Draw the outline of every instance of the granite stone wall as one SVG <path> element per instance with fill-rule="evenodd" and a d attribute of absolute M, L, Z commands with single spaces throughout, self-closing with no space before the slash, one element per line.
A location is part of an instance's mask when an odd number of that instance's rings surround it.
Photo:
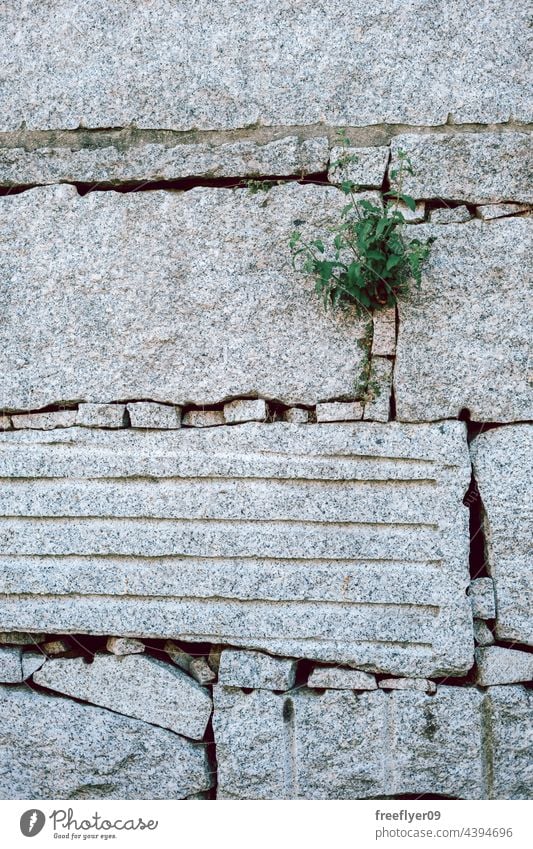
<path fill-rule="evenodd" d="M 14 1 L 0 11 L 3 69 L 0 90 L 0 720 L 6 766 L 0 779 L 4 799 L 327 799 L 394 798 L 521 799 L 533 790 L 533 585 L 530 494 L 533 460 L 531 371 L 531 102 L 527 86 L 526 10 L 510 0 L 377 0 L 230 2 L 226 0 Z M 338 182 L 351 178 L 376 203 L 393 183 L 400 153 L 407 150 L 414 168 L 403 189 L 417 200 L 414 212 L 405 208 L 407 238 L 436 237 L 420 284 L 397 308 L 364 317 L 323 308 L 307 279 L 293 269 L 288 239 L 296 224 L 309 237 L 334 224 L 345 201 Z M 339 129 L 345 130 L 355 160 L 339 166 Z"/>

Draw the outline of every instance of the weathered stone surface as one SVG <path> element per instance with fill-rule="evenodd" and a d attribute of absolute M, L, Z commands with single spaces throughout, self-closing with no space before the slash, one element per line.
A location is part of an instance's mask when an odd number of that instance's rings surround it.
<path fill-rule="evenodd" d="M 371 366 L 369 380 L 370 398 L 365 402 L 364 406 L 363 419 L 366 421 L 373 421 L 388 422 L 390 414 L 390 399 L 392 386 L 393 364 L 391 360 L 381 357 L 371 357 Z"/>
<path fill-rule="evenodd" d="M 362 0 L 336 0 L 310 10 L 307 4 L 276 0 L 267 6 L 258 0 L 238 6 L 228 0 L 219 0 L 214 17 L 212 3 L 207 0 L 187 0 L 178 4 L 123 2 L 118 12 L 114 4 L 79 4 L 71 0 L 62 0 L 52 13 L 46 4 L 18 0 L 7 7 L 3 25 L 4 84 L 0 102 L 1 130 L 18 130 L 24 121 L 29 129 L 93 127 L 161 127 L 181 130 L 244 127 L 253 125 L 298 126 L 324 122 L 339 126 L 361 126 L 379 123 L 444 124 L 451 112 L 456 123 L 475 122 L 490 123 L 529 119 L 530 104 L 527 75 L 527 11 L 510 0 L 489 4 L 483 15 L 466 0 L 455 0 L 444 12 L 431 3 L 396 3 L 380 0 L 370 6 Z"/>
<path fill-rule="evenodd" d="M 416 425 L 364 423 L 300 427 L 278 423 L 169 431 L 69 429 L 50 432 L 14 431 L 0 435 L 0 529 L 0 629 L 45 630 L 53 634 L 83 633 L 164 638 L 248 647 L 288 657 L 303 657 L 397 675 L 424 677 L 465 673 L 473 663 L 472 612 L 465 591 L 468 584 L 468 511 L 462 502 L 472 474 L 463 422 Z"/>
<path fill-rule="evenodd" d="M 254 195 L 245 190 L 199 188 L 187 192 L 91 193 L 81 198 L 72 186 L 46 187 L 0 199 L 3 249 L 0 259 L 0 373 L 0 404 L 5 410 L 38 407 L 66 400 L 105 402 L 138 397 L 166 403 L 208 405 L 239 396 L 271 397 L 289 404 L 312 404 L 324 398 L 353 396 L 353 386 L 364 357 L 357 344 L 363 325 L 350 314 L 326 313 L 313 290 L 313 282 L 293 270 L 288 242 L 296 219 L 308 221 L 301 229 L 306 237 L 315 232 L 313 220 L 323 228 L 336 216 L 346 198 L 335 187 L 289 184 Z"/>
<path fill-rule="evenodd" d="M 403 191 L 416 198 L 437 198 L 474 203 L 487 203 L 493 201 L 533 201 L 530 176 L 531 164 L 531 138 L 528 133 L 514 132 L 497 133 L 409 134 L 397 136 L 391 143 L 392 155 L 390 169 L 398 168 L 397 151 L 401 149 L 407 152 L 411 160 L 414 174 L 404 174 Z"/>
<path fill-rule="evenodd" d="M 479 206 L 476 211 L 477 216 L 483 220 L 487 221 L 496 218 L 510 216 L 526 212 L 530 209 L 530 205 L 526 204 L 506 203 L 500 204 L 491 204 Z"/>
<path fill-rule="evenodd" d="M 295 682 L 297 660 L 278 658 L 256 651 L 239 651 L 227 649 L 222 652 L 218 674 L 219 683 L 232 687 L 238 687 L 284 691 L 292 688 Z"/>
<path fill-rule="evenodd" d="M 533 680 L 533 654 L 528 652 L 494 646 L 477 648 L 475 652 L 477 667 L 477 683 L 482 686 L 488 686 Z"/>
<path fill-rule="evenodd" d="M 296 407 L 293 407 L 286 409 L 283 415 L 283 421 L 294 424 L 305 424 L 309 422 L 309 411 L 305 409 Z"/>
<path fill-rule="evenodd" d="M 90 664 L 82 658 L 64 659 L 47 661 L 34 676 L 34 681 L 42 686 L 150 723 L 161 726 L 193 739 L 202 739 L 211 711 L 211 700 L 208 692 L 182 672 L 171 665 L 144 655 L 129 655 L 121 658 L 97 653 Z"/>
<path fill-rule="evenodd" d="M 494 581 L 496 600 L 496 635 L 498 639 L 533 645 L 533 574 L 530 555 L 531 532 L 530 488 L 533 475 L 533 428 L 529 425 L 518 425 L 490 430 L 478 436 L 470 445 L 474 472 L 483 504 L 487 564 Z"/>
<path fill-rule="evenodd" d="M 110 428 L 122 428 L 125 424 L 125 417 L 126 409 L 125 405 L 119 404 L 108 404 L 84 403 L 79 406 L 75 424 L 87 427 Z"/>
<path fill-rule="evenodd" d="M 177 644 L 172 641 L 167 641 L 164 646 L 164 649 L 174 663 L 195 679 L 199 684 L 204 685 L 211 683 L 217 676 L 203 657 L 193 657 L 181 649 Z"/>
<path fill-rule="evenodd" d="M 436 693 L 437 689 L 435 682 L 425 679 L 397 678 L 381 679 L 379 683 L 379 688 L 386 690 L 409 690 L 432 694 Z"/>
<path fill-rule="evenodd" d="M 49 430 L 57 428 L 70 427 L 76 425 L 77 421 L 77 410 L 65 410 L 55 412 L 15 415 L 10 418 L 15 429 L 36 429 Z"/>
<path fill-rule="evenodd" d="M 317 422 L 343 422 L 356 421 L 362 419 L 363 413 L 363 408 L 360 402 L 326 402 L 317 404 L 316 411 Z"/>
<path fill-rule="evenodd" d="M 10 417 L 5 415 L 0 415 L 0 431 L 4 431 L 12 429 L 13 425 Z"/>
<path fill-rule="evenodd" d="M 394 356 L 396 349 L 396 310 L 394 308 L 376 312 L 373 317 L 373 325 L 372 352 L 372 356 Z"/>
<path fill-rule="evenodd" d="M 0 635 L 0 644 L 17 645 L 35 645 L 43 641 L 45 638 L 45 634 L 33 634 L 18 632 L 2 632 Z"/>
<path fill-rule="evenodd" d="M 224 418 L 227 423 L 241 423 L 249 421 L 265 421 L 267 417 L 267 410 L 265 400 L 257 399 L 259 400 L 238 400 L 224 404 Z"/>
<path fill-rule="evenodd" d="M 309 676 L 308 681 L 308 687 L 313 688 L 341 689 L 358 690 L 373 690 L 377 689 L 377 684 L 374 676 L 358 670 L 343 669 L 338 667 L 315 667 Z"/>
<path fill-rule="evenodd" d="M 158 404 L 150 402 L 135 402 L 127 405 L 127 409 L 130 419 L 131 426 L 139 428 L 161 428 L 172 429 L 179 428 L 181 424 L 181 413 L 180 408 L 173 406 Z"/>
<path fill-rule="evenodd" d="M 530 297 L 530 239 L 533 221 L 524 218 L 504 219 L 488 224 L 475 220 L 461 225 L 416 225 L 416 237 L 437 236 L 424 272 L 420 291 L 414 290 L 409 300 L 399 305 L 400 320 L 394 381 L 398 418 L 404 422 L 457 417 L 463 408 L 470 409 L 472 420 L 505 422 L 533 418 L 533 393 L 527 380 L 529 344 L 532 332 L 530 311 L 524 308 Z"/>
<path fill-rule="evenodd" d="M 476 688 L 464 687 L 439 686 L 435 695 L 409 691 L 394 691 L 390 693 L 389 720 L 393 729 L 393 736 L 389 743 L 388 756 L 393 773 L 392 794 L 411 794 L 434 793 L 464 799 L 486 798 L 483 750 L 482 719 L 482 695 Z"/>
<path fill-rule="evenodd" d="M 410 209 L 405 203 L 400 201 L 396 206 L 398 210 L 403 216 L 404 220 L 409 223 L 419 223 L 425 220 L 425 203 L 421 201 L 416 203 L 414 210 Z"/>
<path fill-rule="evenodd" d="M 477 578 L 472 580 L 467 591 L 472 605 L 472 611 L 474 618 L 483 619 L 494 619 L 496 615 L 496 609 L 494 591 L 494 583 L 492 578 Z"/>
<path fill-rule="evenodd" d="M 472 219 L 473 216 L 465 205 L 460 205 L 460 206 L 444 208 L 438 208 L 431 211 L 429 217 L 431 223 L 438 224 L 463 223 Z"/>
<path fill-rule="evenodd" d="M 21 666 L 22 674 L 21 676 L 24 681 L 31 677 L 34 673 L 43 666 L 47 659 L 46 655 L 40 651 L 31 651 L 29 652 L 22 652 L 21 657 Z"/>
<path fill-rule="evenodd" d="M 477 689 L 440 686 L 435 696 L 410 691 L 354 693 L 330 690 L 321 695 L 311 690 L 299 690 L 281 696 L 261 690 L 248 694 L 218 686 L 214 688 L 215 708 L 213 719 L 218 765 L 218 799 L 353 799 L 405 794 L 435 793 L 468 799 L 482 798 L 484 793 L 481 748 L 481 694 Z"/>
<path fill-rule="evenodd" d="M 21 649 L 17 647 L 4 647 L 0 649 L 0 682 L 5 683 L 18 683 L 22 680 L 21 657 Z"/>
<path fill-rule="evenodd" d="M 145 649 L 145 645 L 142 641 L 130 638 L 109 637 L 106 643 L 106 649 L 111 653 L 119 656 L 144 653 Z"/>
<path fill-rule="evenodd" d="M 489 798 L 500 799 L 525 799 L 530 800 L 533 793 L 533 691 L 520 686 L 495 686 L 488 689 L 485 699 L 487 724 L 491 734 L 490 746 L 491 762 Z"/>
<path fill-rule="evenodd" d="M 344 147 L 333 147 L 330 156 L 330 165 L 328 171 L 328 181 L 339 184 L 344 181 L 349 180 L 360 186 L 376 188 L 381 188 L 385 174 L 390 151 L 386 145 L 366 148 Z M 353 161 L 347 162 L 345 158 L 353 158 Z"/>
<path fill-rule="evenodd" d="M 187 411 L 183 416 L 182 421 L 183 427 L 194 427 L 198 428 L 220 426 L 226 423 L 223 410 L 207 410 L 195 409 Z"/>
<path fill-rule="evenodd" d="M 301 140 L 295 136 L 288 136 L 262 144 L 248 139 L 218 144 L 200 143 L 165 143 L 121 144 L 74 149 L 63 146 L 61 137 L 57 145 L 27 150 L 23 148 L 0 148 L 0 185 L 37 185 L 64 182 L 100 183 L 145 182 L 181 179 L 195 177 L 218 178 L 235 176 L 250 177 L 262 175 L 292 175 L 325 172 L 329 155 L 329 144 L 326 136 Z"/>
<path fill-rule="evenodd" d="M 46 655 L 54 657 L 63 655 L 72 651 L 73 647 L 69 640 L 62 639 L 53 640 L 44 642 L 41 647 L 42 651 L 46 653 Z"/>
<path fill-rule="evenodd" d="M 477 645 L 484 646 L 492 645 L 494 642 L 494 637 L 492 632 L 486 623 L 486 622 L 480 619 L 474 619 L 474 638 Z"/>
<path fill-rule="evenodd" d="M 198 791 L 208 789 L 212 783 L 205 747 L 167 731 L 103 709 L 21 688 L 0 688 L 0 721 L 4 739 L 3 766 L 0 781 L 0 798 L 7 799 L 179 799 Z"/>

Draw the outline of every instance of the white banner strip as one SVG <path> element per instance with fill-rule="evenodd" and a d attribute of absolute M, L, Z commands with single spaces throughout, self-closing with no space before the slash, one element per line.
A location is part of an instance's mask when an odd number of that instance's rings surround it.
<path fill-rule="evenodd" d="M 282 849 L 292 843 L 309 849 L 329 847 L 408 847 L 414 849 L 429 847 L 514 847 L 520 849 L 531 846 L 532 802 L 518 801 L 371 800 L 367 801 L 250 801 L 242 802 L 218 801 L 214 807 L 203 800 L 186 802 L 172 801 L 18 801 L 0 801 L 3 846 L 40 848 L 73 844 L 98 846 L 171 848 L 218 849 L 229 845 L 233 849 Z"/>

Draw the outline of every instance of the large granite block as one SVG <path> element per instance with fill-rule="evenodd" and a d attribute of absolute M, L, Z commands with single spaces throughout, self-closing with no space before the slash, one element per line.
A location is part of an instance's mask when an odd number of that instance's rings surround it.
<path fill-rule="evenodd" d="M 232 0 L 184 0 L 178 3 L 129 1 L 81 4 L 72 0 L 44 3 L 39 0 L 13 0 L 4 11 L 2 32 L 3 84 L 0 102 L 1 130 L 33 129 L 91 127 L 161 127 L 181 130 L 243 127 L 254 125 L 292 126 L 321 123 L 358 126 L 377 124 L 444 124 L 451 113 L 455 123 L 528 120 L 530 109 L 527 72 L 528 46 L 528 9 L 512 0 L 488 0 L 482 12 L 467 0 L 452 0 L 444 5 L 426 0 L 376 0 L 371 5 L 361 0 L 331 0 L 326 4 L 273 0 L 267 5 L 261 0 L 236 5 Z"/>
<path fill-rule="evenodd" d="M 313 221 L 322 228 L 341 208 L 345 197 L 336 188 L 290 184 L 253 195 L 246 190 L 200 188 L 187 192 L 153 192 L 128 194 L 93 192 L 81 198 L 72 186 L 47 187 L 0 199 L 0 408 L 33 409 L 67 400 L 99 403 L 140 399 L 179 404 L 211 404 L 241 396 L 272 398 L 289 403 L 313 403 L 325 399 L 352 395 L 365 355 L 357 344 L 365 325 L 351 314 L 326 312 L 313 290 L 313 282 L 292 270 L 289 238 L 296 219 L 307 219 L 302 231 L 311 233 Z"/>
<path fill-rule="evenodd" d="M 484 508 L 484 524 L 487 566 L 494 581 L 496 604 L 496 637 L 502 640 L 533 645 L 533 565 L 531 557 L 531 538 L 532 516 L 530 491 L 533 474 L 533 427 L 525 424 L 493 429 L 479 435 L 470 446 L 475 476 Z"/>
<path fill-rule="evenodd" d="M 394 380 L 397 415 L 401 421 L 423 421 L 457 417 L 463 408 L 469 409 L 472 420 L 508 422 L 533 419 L 533 392 L 528 381 L 529 350 L 533 327 L 528 303 L 531 299 L 531 238 L 533 221 L 529 219 L 503 219 L 488 223 L 472 221 L 465 224 L 421 225 L 408 229 L 418 237 L 436 236 L 423 276 L 420 290 L 414 289 L 409 299 L 399 305 L 399 330 Z"/>
<path fill-rule="evenodd" d="M 46 662 L 33 676 L 35 683 L 50 689 L 168 729 L 193 739 L 202 739 L 211 713 L 211 699 L 208 691 L 201 687 L 186 674 L 172 665 L 145 655 L 128 655 L 121 658 L 105 654 L 95 654 L 90 664 L 83 658 L 54 659 Z"/>
<path fill-rule="evenodd" d="M 169 731 L 96 707 L 33 691 L 25 687 L 0 687 L 0 718 L 3 740 L 2 767 L 0 778 L 0 799 L 181 799 L 193 793 L 206 790 L 213 784 L 204 746 L 185 739 Z"/>
<path fill-rule="evenodd" d="M 67 429 L 50 432 L 12 431 L 0 435 L 0 569 L 0 629 L 176 638 L 255 648 L 288 657 L 305 657 L 413 677 L 465 673 L 473 663 L 472 611 L 465 591 L 468 584 L 468 512 L 462 502 L 471 474 L 463 422 L 428 425 L 361 423 L 302 426 L 279 423 L 168 431 Z"/>
<path fill-rule="evenodd" d="M 238 690 L 216 686 L 213 723 L 218 760 L 218 799 L 351 799 L 429 793 L 467 799 L 483 798 L 485 793 L 482 747 L 481 718 L 482 695 L 474 688 L 440 686 L 435 696 L 413 691 L 385 692 L 381 690 L 361 693 L 331 690 L 321 694 L 305 689 L 282 695 L 257 690 L 248 695 Z"/>

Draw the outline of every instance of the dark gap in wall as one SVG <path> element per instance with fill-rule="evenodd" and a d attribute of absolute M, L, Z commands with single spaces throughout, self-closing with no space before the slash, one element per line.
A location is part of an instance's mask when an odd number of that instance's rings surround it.
<path fill-rule="evenodd" d="M 511 649 L 533 654 L 533 646 L 513 641 L 500 639 L 498 638 L 495 644 L 499 647 Z"/>
<path fill-rule="evenodd" d="M 122 193 L 126 193 L 163 190 L 186 192 L 198 187 L 215 188 L 249 188 L 255 193 L 266 192 L 275 185 L 294 182 L 300 184 L 324 184 L 329 185 L 327 171 L 303 175 L 252 175 L 212 178 L 208 177 L 196 176 L 171 180 L 157 180 L 151 181 L 141 180 L 116 183 L 103 181 L 95 183 L 72 182 L 80 195 L 84 196 L 93 191 L 112 191 Z"/>
<path fill-rule="evenodd" d="M 426 205 L 426 212 L 430 212 L 439 209 L 453 209 L 462 206 L 466 206 L 473 215 L 475 210 L 475 206 L 463 200 L 436 198 L 425 198 L 424 201 Z"/>
<path fill-rule="evenodd" d="M 490 577 L 487 566 L 486 555 L 486 543 L 484 531 L 484 508 L 476 481 L 473 472 L 472 473 L 470 484 L 462 503 L 469 508 L 470 551 L 469 556 L 470 574 L 471 578 Z"/>
<path fill-rule="evenodd" d="M 216 800 L 218 781 L 218 770 L 217 751 L 213 725 L 213 713 L 212 713 L 206 728 L 202 742 L 205 746 L 209 771 L 213 781 L 212 786 L 205 796 L 206 800 Z"/>
<path fill-rule="evenodd" d="M 441 685 L 462 687 L 469 686 L 476 686 L 476 667 L 475 663 L 466 674 L 462 676 L 452 676 L 432 677 L 431 680 L 435 682 L 437 686 Z"/>
<path fill-rule="evenodd" d="M 25 409 L 20 409 L 0 408 L 0 414 L 12 416 L 17 415 L 25 415 L 46 413 L 53 412 L 62 412 L 68 410 L 77 410 L 79 405 L 80 401 L 67 401 L 59 403 L 51 404 L 39 408 Z"/>
<path fill-rule="evenodd" d="M 389 403 L 389 421 L 396 421 L 396 403 L 394 387 L 394 383 L 392 380 L 391 385 Z"/>
<path fill-rule="evenodd" d="M 267 402 L 267 422 L 271 423 L 284 420 L 284 415 L 287 409 L 289 409 L 288 405 L 282 403 L 274 400 Z"/>
<path fill-rule="evenodd" d="M 294 687 L 294 689 L 299 689 L 306 686 L 310 674 L 315 666 L 320 665 L 313 661 L 306 659 L 299 659 L 297 663 Z"/>

